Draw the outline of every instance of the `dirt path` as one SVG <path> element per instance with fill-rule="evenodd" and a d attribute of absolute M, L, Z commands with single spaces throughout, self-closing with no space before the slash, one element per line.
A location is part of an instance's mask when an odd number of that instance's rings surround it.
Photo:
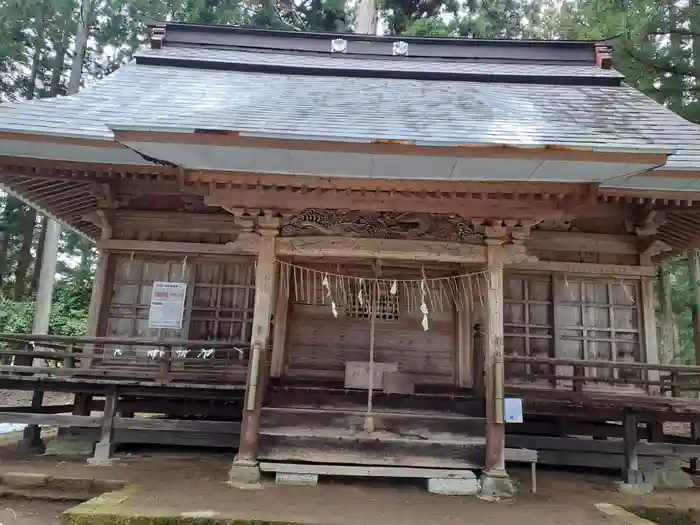
<path fill-rule="evenodd" d="M 36 501 L 21 501 L 0 499 L 0 524 L 5 525 L 58 525 L 60 522 L 61 513 L 73 504 Z"/>
<path fill-rule="evenodd" d="M 124 455 L 111 467 L 88 467 L 82 460 L 65 461 L 54 458 L 22 456 L 10 446 L 0 447 L 0 471 L 41 472 L 57 475 L 119 479 L 138 485 L 138 489 L 119 507 L 147 514 L 213 513 L 238 518 L 303 522 L 322 525 L 365 525 L 372 522 L 387 525 L 424 525 L 429 522 L 444 525 L 474 525 L 486 522 L 495 525 L 522 523 L 529 525 L 592 525 L 610 522 L 594 508 L 595 503 L 640 504 L 643 499 L 622 495 L 614 490 L 613 481 L 617 478 L 591 474 L 572 474 L 541 469 L 538 478 L 538 494 L 529 493 L 528 469 L 518 469 L 511 472 L 522 484 L 516 499 L 489 504 L 472 497 L 450 497 L 430 495 L 421 484 L 395 483 L 379 483 L 375 481 L 343 481 L 325 482 L 317 487 L 285 487 L 267 483 L 261 490 L 240 490 L 225 485 L 232 454 L 198 453 L 161 453 Z M 698 505 L 700 491 L 686 491 L 677 493 L 659 492 L 644 498 L 644 504 Z M 18 525 L 35 525 L 35 523 L 17 521 Z"/>

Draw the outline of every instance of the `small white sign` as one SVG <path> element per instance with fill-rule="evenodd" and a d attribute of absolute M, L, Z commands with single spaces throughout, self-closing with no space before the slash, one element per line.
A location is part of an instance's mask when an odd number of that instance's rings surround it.
<path fill-rule="evenodd" d="M 161 282 L 157 281 L 153 283 L 149 314 L 149 328 L 175 329 L 178 330 L 182 328 L 187 287 L 187 283 L 179 282 Z"/>
<path fill-rule="evenodd" d="M 504 414 L 506 423 L 523 423 L 523 410 L 522 399 L 516 398 L 506 398 L 504 401 Z"/>

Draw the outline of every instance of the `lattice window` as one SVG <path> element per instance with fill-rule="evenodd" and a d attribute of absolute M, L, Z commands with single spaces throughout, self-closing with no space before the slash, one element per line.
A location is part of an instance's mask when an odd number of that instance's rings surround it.
<path fill-rule="evenodd" d="M 532 357 L 553 357 L 553 322 L 552 309 L 553 303 L 551 282 L 549 276 L 504 275 L 504 354 Z M 544 365 L 532 365 L 509 363 L 506 367 L 506 375 L 514 378 L 521 377 L 523 373 L 534 374 L 549 374 L 549 367 Z"/>
<path fill-rule="evenodd" d="M 359 298 L 359 288 L 349 292 L 346 301 L 346 308 L 345 312 L 348 317 L 363 318 L 369 318 L 373 302 L 373 298 L 371 294 L 378 292 L 376 301 L 374 318 L 389 321 L 395 321 L 399 319 L 400 315 L 400 310 L 399 293 L 391 294 L 389 289 L 382 282 L 377 289 L 372 287 L 375 285 L 369 285 L 363 289 L 363 300 L 361 305 Z"/>
<path fill-rule="evenodd" d="M 253 261 L 217 262 L 203 261 L 197 263 L 196 270 L 192 284 L 193 292 L 189 335 L 190 339 L 241 342 L 250 341 L 255 297 L 255 273 Z"/>
<path fill-rule="evenodd" d="M 556 278 L 557 310 L 557 326 L 560 336 L 558 355 L 561 357 L 619 362 L 639 362 L 641 358 L 640 337 L 641 316 L 639 283 L 635 281 L 615 281 L 566 277 Z M 638 371 L 621 369 L 598 369 L 586 369 L 586 376 L 602 379 L 609 378 L 638 378 Z"/>
<path fill-rule="evenodd" d="M 182 331 L 176 330 L 164 330 L 152 329 L 148 327 L 148 321 L 153 281 L 185 281 L 189 279 L 190 267 L 186 268 L 183 276 L 182 261 L 150 259 L 138 259 L 127 256 L 115 256 L 115 273 L 107 316 L 106 336 L 147 339 L 179 339 L 182 335 Z"/>

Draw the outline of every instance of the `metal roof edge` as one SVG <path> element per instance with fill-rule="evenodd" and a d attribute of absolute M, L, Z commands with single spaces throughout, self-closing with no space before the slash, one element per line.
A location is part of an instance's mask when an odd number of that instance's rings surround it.
<path fill-rule="evenodd" d="M 613 87 L 620 86 L 623 80 L 623 76 L 543 75 L 515 75 L 487 73 L 464 73 L 429 71 L 417 71 L 390 69 L 364 69 L 348 67 L 334 68 L 303 66 L 292 63 L 284 65 L 182 58 L 174 58 L 139 54 L 135 56 L 137 65 L 144 65 L 209 70 L 287 75 L 325 76 L 342 77 L 396 79 L 434 81 L 465 81 L 491 83 L 585 86 Z"/>
<path fill-rule="evenodd" d="M 324 39 L 341 38 L 351 41 L 386 42 L 404 41 L 410 43 L 468 45 L 503 45 L 515 47 L 553 47 L 586 49 L 601 43 L 610 43 L 615 37 L 593 40 L 556 40 L 534 39 L 482 39 L 462 37 L 424 37 L 372 35 L 352 33 L 335 33 L 311 32 L 277 29 L 269 29 L 230 25 L 204 24 L 195 24 L 176 22 L 154 21 L 145 25 L 149 27 L 166 26 L 166 31 L 171 29 L 194 32 L 230 33 L 234 34 L 280 36 L 298 38 L 319 38 Z"/>

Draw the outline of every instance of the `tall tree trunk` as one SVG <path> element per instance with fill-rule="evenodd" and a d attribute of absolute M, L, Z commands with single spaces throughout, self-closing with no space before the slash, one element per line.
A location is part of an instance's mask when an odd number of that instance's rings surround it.
<path fill-rule="evenodd" d="M 31 249 L 34 238 L 34 232 L 37 215 L 36 210 L 28 207 L 22 219 L 22 225 L 21 236 L 22 242 L 15 273 L 14 299 L 19 301 L 25 297 L 27 288 L 27 275 L 31 260 Z"/>
<path fill-rule="evenodd" d="M 36 256 L 32 273 L 30 294 L 32 295 L 36 293 L 43 260 L 45 244 L 45 240 L 48 223 L 48 218 L 43 215 L 41 222 L 41 227 L 36 252 Z"/>
<path fill-rule="evenodd" d="M 74 94 L 79 90 L 82 73 L 90 31 L 93 21 L 95 8 L 95 4 L 94 0 L 81 0 L 81 5 L 76 34 L 72 68 L 68 88 L 68 94 Z"/>
<path fill-rule="evenodd" d="M 0 288 L 1 288 L 5 280 L 6 275 L 9 269 L 8 267 L 9 251 L 12 239 L 12 234 L 10 226 L 14 213 L 21 206 L 21 202 L 14 197 L 8 195 L 6 199 L 5 209 L 3 215 L 3 224 L 2 239 L 0 242 Z"/>

